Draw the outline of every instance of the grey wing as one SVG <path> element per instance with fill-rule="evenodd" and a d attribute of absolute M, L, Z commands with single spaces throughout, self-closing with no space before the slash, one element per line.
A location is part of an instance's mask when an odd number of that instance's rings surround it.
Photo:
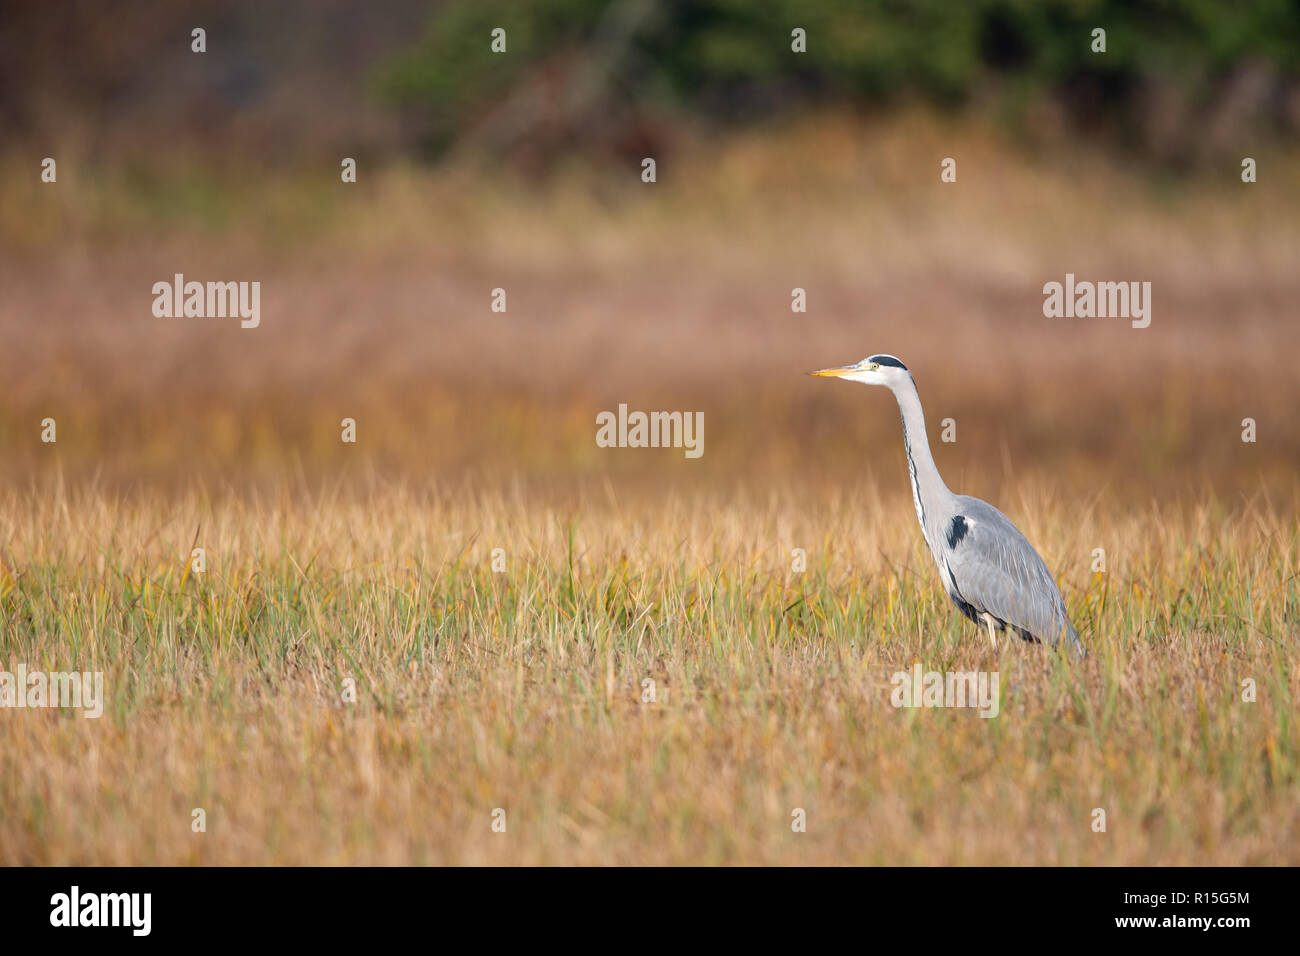
<path fill-rule="evenodd" d="M 968 496 L 958 496 L 959 513 L 944 540 L 944 555 L 949 575 L 961 598 L 980 612 L 986 612 L 1000 621 L 1054 646 L 1067 633 L 1077 647 L 1078 639 L 1070 623 L 1060 591 L 1042 559 L 1024 536 L 1004 514 L 985 502 Z"/>

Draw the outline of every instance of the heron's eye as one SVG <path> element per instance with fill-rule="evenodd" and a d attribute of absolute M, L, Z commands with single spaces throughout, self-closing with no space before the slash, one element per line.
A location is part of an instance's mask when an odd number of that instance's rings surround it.
<path fill-rule="evenodd" d="M 880 366 L 879 365 L 878 363 L 872 363 L 870 367 L 871 370 L 878 370 Z"/>

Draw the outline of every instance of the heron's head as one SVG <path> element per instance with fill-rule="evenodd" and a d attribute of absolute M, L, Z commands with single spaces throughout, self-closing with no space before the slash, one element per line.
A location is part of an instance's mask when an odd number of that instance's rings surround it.
<path fill-rule="evenodd" d="M 828 377 L 836 377 L 866 384 L 879 385 L 890 387 L 904 383 L 910 379 L 910 373 L 904 364 L 896 357 L 885 354 L 874 354 L 855 364 L 812 371 L 809 375 Z"/>

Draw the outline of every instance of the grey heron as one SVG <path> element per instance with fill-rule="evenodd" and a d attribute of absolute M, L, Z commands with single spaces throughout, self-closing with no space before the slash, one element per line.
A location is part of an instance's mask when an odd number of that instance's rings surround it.
<path fill-rule="evenodd" d="M 875 354 L 853 365 L 817 370 L 808 374 L 888 387 L 893 392 L 900 409 L 914 505 L 919 523 L 949 597 L 965 617 L 987 627 L 992 650 L 997 651 L 995 631 L 1012 630 L 1026 641 L 1038 640 L 1055 647 L 1067 637 L 1074 652 L 1081 657 L 1087 653 L 1070 621 L 1059 589 L 1045 564 L 1028 540 L 1002 512 L 978 498 L 953 494 L 941 478 L 931 454 L 919 394 L 909 369 L 893 355 Z"/>

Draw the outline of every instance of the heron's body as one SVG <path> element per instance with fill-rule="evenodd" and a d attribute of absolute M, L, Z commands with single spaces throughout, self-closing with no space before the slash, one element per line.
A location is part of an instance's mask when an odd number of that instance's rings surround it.
<path fill-rule="evenodd" d="M 1070 621 L 1059 589 L 1041 557 L 1009 519 L 992 505 L 973 497 L 953 494 L 941 479 L 930 451 L 920 399 L 910 372 L 893 356 L 874 355 L 855 365 L 811 373 L 890 387 L 899 404 L 914 507 L 925 539 L 937 565 L 942 582 L 950 598 L 964 616 L 989 628 L 990 640 L 996 645 L 992 629 L 1011 629 L 1026 640 L 1040 640 L 1054 647 L 1064 638 L 1081 657 L 1085 651 Z"/>

